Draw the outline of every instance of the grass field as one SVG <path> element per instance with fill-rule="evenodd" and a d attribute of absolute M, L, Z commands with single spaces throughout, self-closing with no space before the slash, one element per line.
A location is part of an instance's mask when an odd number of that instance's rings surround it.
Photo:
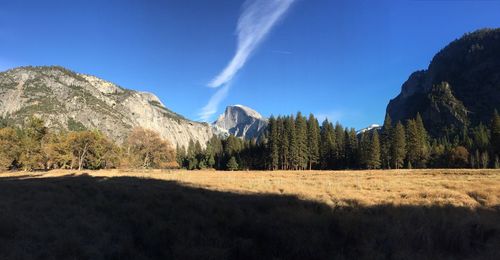
<path fill-rule="evenodd" d="M 500 170 L 424 170 L 368 171 L 226 172 L 204 171 L 135 171 L 111 170 L 107 171 L 58 171 L 27 173 L 23 172 L 0 173 L 0 259 L 159 259 L 171 258 L 184 259 L 451 259 L 500 259 Z"/>

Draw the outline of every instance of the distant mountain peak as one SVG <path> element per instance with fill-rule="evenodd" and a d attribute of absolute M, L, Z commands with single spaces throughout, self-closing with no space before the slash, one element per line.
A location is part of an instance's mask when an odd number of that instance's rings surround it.
<path fill-rule="evenodd" d="M 263 132 L 267 126 L 267 120 L 259 113 L 253 109 L 246 106 L 239 104 L 227 106 L 224 113 L 220 115 L 217 119 L 213 124 L 215 132 L 222 134 L 231 134 L 235 136 L 240 137 L 247 139 L 258 138 Z"/>
<path fill-rule="evenodd" d="M 369 132 L 380 129 L 382 127 L 378 124 L 371 124 L 371 125 L 365 128 L 361 129 L 357 131 L 357 134 L 361 134 L 367 132 Z"/>
<path fill-rule="evenodd" d="M 220 115 L 219 118 L 226 115 L 226 112 L 231 112 L 231 110 L 234 110 L 239 109 L 248 116 L 254 118 L 259 119 L 263 119 L 263 116 L 259 113 L 253 109 L 249 107 L 239 104 L 234 104 L 236 105 L 231 105 L 226 107 L 225 113 Z"/>

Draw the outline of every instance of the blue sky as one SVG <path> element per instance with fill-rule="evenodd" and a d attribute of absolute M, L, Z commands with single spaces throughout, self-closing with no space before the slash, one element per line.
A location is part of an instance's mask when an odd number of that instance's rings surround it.
<path fill-rule="evenodd" d="M 221 113 L 226 105 L 241 104 L 254 108 L 265 116 L 294 113 L 300 110 L 304 113 L 312 112 L 321 117 L 326 116 L 347 126 L 361 128 L 373 123 L 382 123 L 388 101 L 399 93 L 401 85 L 413 71 L 426 68 L 433 55 L 447 44 L 467 32 L 486 27 L 500 27 L 500 1 L 421 1 L 413 0 L 381 1 L 369 0 L 287 0 L 292 2 L 255 48 L 244 64 L 229 82 L 228 94 L 218 105 L 216 114 Z M 125 87 L 155 93 L 171 109 L 192 119 L 198 119 L 203 108 L 218 89 L 209 86 L 232 59 L 238 48 L 238 25 L 240 17 L 251 3 L 235 0 L 110 1 L 14 1 L 0 0 L 0 70 L 23 65 L 60 65 L 79 72 L 95 75 Z"/>

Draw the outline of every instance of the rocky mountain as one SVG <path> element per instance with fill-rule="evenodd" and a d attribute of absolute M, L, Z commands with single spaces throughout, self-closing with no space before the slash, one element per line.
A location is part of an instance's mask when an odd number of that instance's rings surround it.
<path fill-rule="evenodd" d="M 138 126 L 151 129 L 158 132 L 165 139 L 176 145 L 188 146 L 189 140 L 199 141 L 203 146 L 213 134 L 210 124 L 190 121 L 166 108 L 160 100 L 153 94 L 126 89 L 104 80 L 88 75 L 73 72 L 62 67 L 50 66 L 43 67 L 22 67 L 13 69 L 0 73 L 0 117 L 6 118 L 14 124 L 21 125 L 28 116 L 35 115 L 42 117 L 50 128 L 71 130 L 86 129 L 98 129 L 114 140 L 120 142 L 124 140 L 132 128 Z"/>
<path fill-rule="evenodd" d="M 383 127 L 377 124 L 373 124 L 369 126 L 364 128 L 357 131 L 356 134 L 359 134 L 357 135 L 364 133 L 371 133 L 373 131 L 379 130 Z"/>
<path fill-rule="evenodd" d="M 214 131 L 220 134 L 225 135 L 231 134 L 237 137 L 241 137 L 247 139 L 258 138 L 265 130 L 267 126 L 268 122 L 264 117 L 254 110 L 248 107 L 241 105 L 235 105 L 231 106 L 227 106 L 224 113 L 220 115 L 217 119 L 213 124 L 214 128 Z"/>
<path fill-rule="evenodd" d="M 425 125 L 433 135 L 439 135 L 453 128 L 460 128 L 467 125 L 475 125 L 480 122 L 487 123 L 490 119 L 494 109 L 500 110 L 500 29 L 484 29 L 467 34 L 451 43 L 435 55 L 427 69 L 413 73 L 402 86 L 401 93 L 395 98 L 391 100 L 387 107 L 387 112 L 391 117 L 393 122 L 402 121 L 416 116 L 417 112 L 421 114 Z"/>

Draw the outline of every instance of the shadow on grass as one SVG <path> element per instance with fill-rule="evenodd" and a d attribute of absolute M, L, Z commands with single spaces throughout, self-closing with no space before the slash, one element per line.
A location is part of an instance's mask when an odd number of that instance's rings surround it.
<path fill-rule="evenodd" d="M 361 207 L 354 200 L 350 206 L 333 209 L 320 203 L 304 201 L 292 196 L 266 195 L 245 195 L 186 187 L 175 182 L 125 177 L 101 178 L 86 176 L 69 176 L 56 178 L 26 179 L 0 179 L 0 259 L 169 259 L 380 259 L 447 259 L 467 258 L 500 259 L 500 208 L 472 209 L 449 206 L 443 207 L 429 207 L 380 205 L 372 207 Z"/>

